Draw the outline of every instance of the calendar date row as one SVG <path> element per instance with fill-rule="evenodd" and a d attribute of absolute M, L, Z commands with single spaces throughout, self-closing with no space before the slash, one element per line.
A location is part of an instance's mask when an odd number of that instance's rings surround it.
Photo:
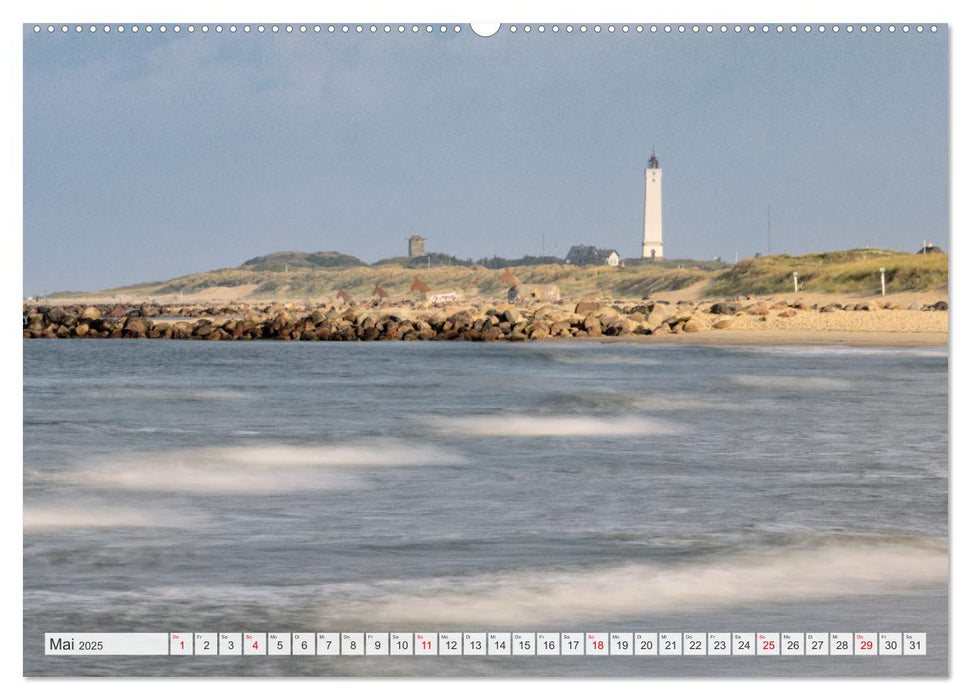
<path fill-rule="evenodd" d="M 67 655 L 265 656 L 630 656 L 925 656 L 927 652 L 927 633 L 899 632 L 624 632 L 231 632 L 141 633 L 51 633 L 45 634 L 45 655 Z"/>

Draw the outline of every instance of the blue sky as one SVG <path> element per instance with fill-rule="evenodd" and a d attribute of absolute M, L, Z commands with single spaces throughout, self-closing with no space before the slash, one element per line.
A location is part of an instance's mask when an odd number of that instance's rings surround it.
<path fill-rule="evenodd" d="M 669 257 L 732 259 L 766 251 L 766 208 L 772 206 L 772 252 L 798 253 L 868 245 L 915 252 L 924 238 L 946 246 L 948 220 L 947 31 L 940 32 L 695 34 L 525 32 L 480 38 L 470 32 L 383 34 L 166 33 L 24 34 L 24 294 L 102 288 L 240 264 L 248 258 L 276 250 L 338 250 L 371 261 L 405 253 L 408 235 L 424 235 L 429 249 L 475 258 L 550 253 L 562 255 L 576 242 L 617 248 L 624 257 L 638 255 L 642 227 L 643 169 L 654 146 L 664 169 L 665 254 Z"/>

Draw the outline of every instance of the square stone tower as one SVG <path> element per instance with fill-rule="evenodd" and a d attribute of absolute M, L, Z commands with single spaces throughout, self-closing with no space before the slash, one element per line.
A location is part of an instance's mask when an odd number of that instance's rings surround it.
<path fill-rule="evenodd" d="M 408 257 L 412 258 L 425 255 L 424 246 L 425 239 L 418 235 L 413 235 L 409 238 L 408 245 Z"/>
<path fill-rule="evenodd" d="M 642 258 L 658 260 L 663 259 L 662 199 L 662 173 L 657 156 L 652 152 L 645 174 L 645 188 L 644 229 L 642 247 Z"/>

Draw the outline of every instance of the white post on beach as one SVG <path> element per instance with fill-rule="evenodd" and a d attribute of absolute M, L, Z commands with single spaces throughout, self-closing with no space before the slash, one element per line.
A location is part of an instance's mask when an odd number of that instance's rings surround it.
<path fill-rule="evenodd" d="M 881 280 L 881 295 L 885 297 L 885 270 L 884 266 L 879 268 Z"/>
<path fill-rule="evenodd" d="M 798 277 L 797 272 L 794 271 L 793 274 L 794 289 L 794 293 L 798 293 Z"/>

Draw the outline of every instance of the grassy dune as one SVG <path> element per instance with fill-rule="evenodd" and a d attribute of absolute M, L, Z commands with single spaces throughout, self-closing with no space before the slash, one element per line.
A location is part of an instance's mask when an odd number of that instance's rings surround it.
<path fill-rule="evenodd" d="M 580 267 L 554 264 L 511 268 L 523 284 L 557 284 L 565 298 L 589 295 L 618 298 L 640 298 L 680 290 L 699 283 L 699 294 L 709 298 L 753 294 L 774 294 L 792 292 L 792 273 L 797 271 L 802 290 L 809 292 L 879 294 L 879 267 L 886 267 L 887 292 L 946 290 L 948 278 L 947 255 L 912 255 L 886 250 L 858 249 L 800 256 L 778 255 L 744 260 L 733 266 L 715 269 L 702 262 L 695 266 L 688 261 L 666 261 L 662 264 L 632 264 L 624 268 Z M 241 268 L 225 269 L 189 275 L 162 282 L 148 283 L 84 294 L 93 298 L 129 297 L 148 298 L 185 295 L 203 299 L 208 290 L 241 299 L 331 300 L 340 288 L 357 298 L 370 298 L 377 283 L 393 297 L 407 297 L 415 274 L 434 291 L 456 291 L 468 296 L 504 297 L 508 286 L 501 279 L 502 271 L 473 267 L 445 266 L 411 270 L 395 264 L 340 268 L 302 268 L 291 271 Z M 63 293 L 53 297 L 82 296 Z M 233 288 L 239 288 L 239 295 L 232 295 Z"/>
<path fill-rule="evenodd" d="M 503 296 L 509 286 L 501 281 L 502 271 L 448 266 L 413 270 L 394 265 L 290 271 L 257 271 L 241 269 L 227 269 L 189 275 L 153 285 L 140 285 L 107 290 L 96 295 L 117 295 L 146 297 L 178 294 L 189 295 L 204 293 L 207 289 L 257 286 L 252 293 L 240 295 L 256 299 L 305 299 L 330 298 L 341 288 L 356 297 L 369 298 L 376 283 L 393 296 L 406 296 L 416 275 L 434 291 L 457 291 L 467 295 Z M 618 269 L 603 267 L 583 268 L 561 265 L 515 267 L 514 272 L 523 284 L 557 284 L 564 295 L 575 296 L 590 294 L 623 297 L 639 297 L 662 291 L 681 289 L 706 278 L 710 273 L 695 268 L 675 269 L 643 266 Z"/>
<path fill-rule="evenodd" d="M 920 291 L 946 287 L 948 279 L 947 256 L 943 254 L 917 255 L 877 249 L 856 249 L 852 250 L 798 256 L 780 255 L 747 259 L 716 275 L 705 294 L 712 296 L 727 296 L 743 294 L 773 294 L 793 291 L 793 272 L 797 272 L 801 288 L 808 292 L 845 293 L 878 293 L 880 289 L 879 267 L 885 267 L 887 292 Z"/>

